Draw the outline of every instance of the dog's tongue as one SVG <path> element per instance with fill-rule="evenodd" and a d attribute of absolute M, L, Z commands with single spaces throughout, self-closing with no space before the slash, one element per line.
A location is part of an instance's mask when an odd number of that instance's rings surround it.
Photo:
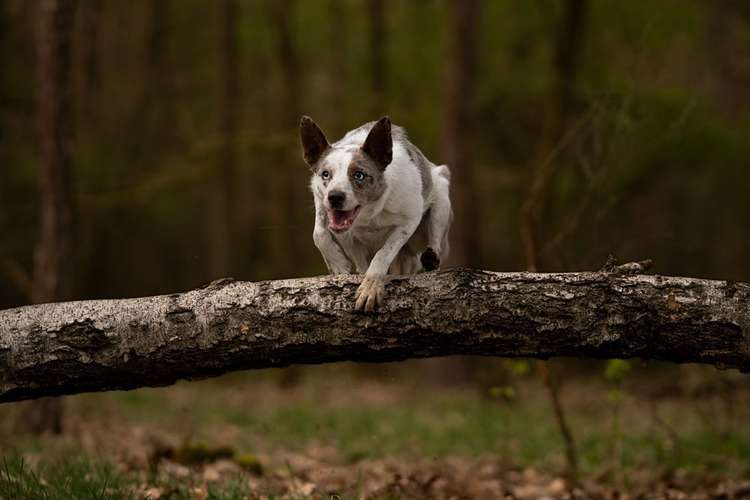
<path fill-rule="evenodd" d="M 353 223 L 359 207 L 349 211 L 339 210 L 329 210 L 329 228 L 336 231 L 344 230 L 350 228 Z"/>

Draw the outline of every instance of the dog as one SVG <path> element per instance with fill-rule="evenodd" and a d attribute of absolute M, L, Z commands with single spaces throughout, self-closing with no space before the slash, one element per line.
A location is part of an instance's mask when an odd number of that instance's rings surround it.
<path fill-rule="evenodd" d="M 340 141 L 330 144 L 322 131 L 310 117 L 302 116 L 300 123 L 300 137 L 304 160 L 313 172 L 310 183 L 315 205 L 314 243 L 321 253 L 330 274 L 365 273 L 355 296 L 355 310 L 372 311 L 384 303 L 386 274 L 411 274 L 438 269 L 449 252 L 448 235 L 453 216 L 449 195 L 450 171 L 446 165 L 438 166 L 430 162 L 415 145 L 410 142 L 404 129 L 392 124 L 388 116 L 368 123 L 348 132 Z"/>

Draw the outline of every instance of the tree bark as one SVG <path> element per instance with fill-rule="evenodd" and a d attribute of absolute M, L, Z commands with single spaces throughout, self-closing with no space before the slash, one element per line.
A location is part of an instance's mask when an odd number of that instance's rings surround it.
<path fill-rule="evenodd" d="M 460 268 L 408 277 L 395 277 L 387 286 L 387 304 L 374 315 L 355 311 L 351 307 L 360 276 L 344 275 L 251 283 L 223 280 L 193 291 L 157 297 L 44 304 L 0 311 L 0 402 L 64 394 L 167 385 L 181 379 L 210 377 L 234 370 L 346 361 L 384 362 L 433 356 L 468 355 L 546 358 L 557 356 L 637 358 L 703 363 L 750 372 L 750 284 L 689 278 L 596 272 L 548 274 L 532 273 L 501 273 Z"/>

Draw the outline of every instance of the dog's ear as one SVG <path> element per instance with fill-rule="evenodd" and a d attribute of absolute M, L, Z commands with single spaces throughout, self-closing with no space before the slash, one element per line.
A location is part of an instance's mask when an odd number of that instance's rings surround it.
<path fill-rule="evenodd" d="M 392 146 L 391 123 L 389 118 L 386 115 L 376 122 L 369 133 L 362 147 L 363 152 L 372 158 L 383 170 L 392 162 Z"/>
<path fill-rule="evenodd" d="M 324 153 L 330 146 L 324 134 L 314 121 L 308 116 L 302 116 L 300 123 L 300 138 L 303 150 L 303 156 L 306 163 L 311 167 L 315 165 Z"/>

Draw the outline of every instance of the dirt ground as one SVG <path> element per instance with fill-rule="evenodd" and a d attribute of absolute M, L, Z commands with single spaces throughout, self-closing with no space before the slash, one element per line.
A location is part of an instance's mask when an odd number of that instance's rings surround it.
<path fill-rule="evenodd" d="M 21 407 L 1 407 L 3 458 L 18 457 L 43 480 L 55 465 L 81 459 L 88 465 L 62 474 L 91 476 L 91 482 L 104 481 L 102 498 L 295 498 L 524 499 L 565 498 L 624 499 L 628 498 L 711 499 L 750 498 L 747 455 L 750 445 L 743 423 L 748 407 L 743 385 L 732 397 L 732 422 L 721 410 L 727 402 L 708 391 L 699 403 L 683 396 L 661 400 L 654 411 L 634 384 L 613 404 L 611 387 L 578 381 L 564 394 L 582 463 L 578 481 L 567 480 L 563 449 L 540 384 L 532 379 L 514 385 L 514 403 L 496 401 L 474 388 L 431 389 L 398 376 L 385 381 L 365 379 L 347 373 L 336 378 L 326 372 L 293 387 L 282 387 L 276 378 L 250 382 L 240 377 L 123 393 L 92 394 L 66 398 L 65 434 L 38 438 L 14 435 L 9 424 Z M 96 474 L 100 463 L 111 464 L 112 485 Z M 6 469 L 0 472 L 0 486 L 21 481 Z M 653 444 L 658 453 L 640 453 Z"/>

